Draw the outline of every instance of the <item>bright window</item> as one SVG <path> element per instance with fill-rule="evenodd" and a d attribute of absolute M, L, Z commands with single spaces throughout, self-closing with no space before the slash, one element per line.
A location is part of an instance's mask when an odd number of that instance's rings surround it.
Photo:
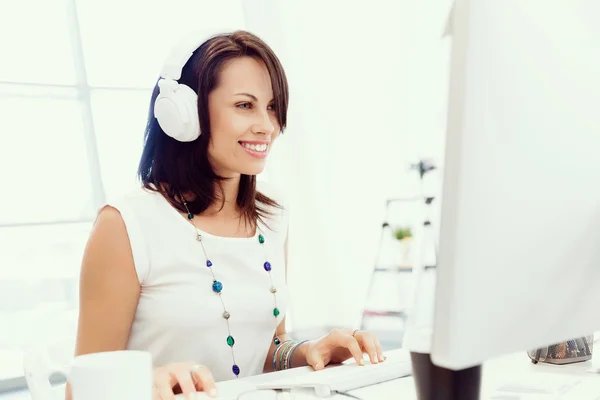
<path fill-rule="evenodd" d="M 144 132 L 150 104 L 151 90 L 93 90 L 91 96 L 93 114 L 102 179 L 107 198 L 112 198 L 130 190 L 138 184 L 136 174 L 143 144 Z"/>
<path fill-rule="evenodd" d="M 2 61 L 0 65 L 0 166 L 2 181 L 0 205 L 0 326 L 12 329 L 0 329 L 0 393 L 8 379 L 22 377 L 22 351 L 31 346 L 73 337 L 76 333 L 79 269 L 86 241 L 98 209 L 104 200 L 113 198 L 138 186 L 136 174 L 141 152 L 151 93 L 169 49 L 181 37 L 202 28 L 244 29 L 244 17 L 241 0 L 206 2 L 194 0 L 159 1 L 21 0 L 2 7 L 0 14 L 0 36 L 2 40 Z"/>
<path fill-rule="evenodd" d="M 75 100 L 44 98 L 0 98 L 0 109 L 4 112 L 0 122 L 0 170 L 12 173 L 3 173 L 2 186 L 10 192 L 10 196 L 3 196 L 0 211 L 0 224 L 45 223 L 59 221 L 77 221 L 91 218 L 93 212 L 88 157 L 84 138 L 80 102 Z"/>
<path fill-rule="evenodd" d="M 19 0 L 2 3 L 2 9 L 0 13 L 0 33 L 2 53 L 2 61 L 0 65 L 0 81 L 9 82 L 17 82 L 71 85 L 76 82 L 71 38 L 69 34 L 68 12 L 66 0 Z"/>

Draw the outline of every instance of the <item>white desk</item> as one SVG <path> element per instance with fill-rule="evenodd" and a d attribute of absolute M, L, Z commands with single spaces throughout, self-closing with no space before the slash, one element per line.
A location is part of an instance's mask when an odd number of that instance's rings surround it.
<path fill-rule="evenodd" d="M 496 389 L 507 382 L 528 377 L 534 378 L 549 373 L 570 375 L 584 378 L 594 385 L 596 395 L 600 394 L 600 377 L 596 374 L 587 372 L 592 366 L 592 361 L 562 366 L 551 365 L 540 363 L 536 365 L 532 363 L 524 352 L 520 352 L 495 359 L 485 363 L 483 369 L 482 392 L 481 399 L 489 399 Z M 417 400 L 413 377 L 407 377 L 352 391 L 351 393 L 365 400 L 377 400 L 391 398 L 402 400 Z M 218 383 L 218 387 L 233 387 L 230 385 L 239 385 L 247 383 L 258 383 L 291 376 L 298 376 L 309 373 L 313 370 L 309 366 L 285 371 L 280 371 L 231 381 Z M 594 363 L 600 362 L 600 349 L 596 349 Z M 330 399 L 345 399 L 342 395 Z M 181 395 L 176 399 L 184 399 Z M 514 397 L 515 400 L 520 397 Z"/>

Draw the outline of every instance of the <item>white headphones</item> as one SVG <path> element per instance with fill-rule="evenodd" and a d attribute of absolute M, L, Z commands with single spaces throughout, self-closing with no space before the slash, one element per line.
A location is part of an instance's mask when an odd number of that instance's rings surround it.
<path fill-rule="evenodd" d="M 190 142 L 195 140 L 201 135 L 198 110 L 198 97 L 196 92 L 188 86 L 177 82 L 181 77 L 182 69 L 195 51 L 205 42 L 220 32 L 226 31 L 211 30 L 210 33 L 204 32 L 195 32 L 172 49 L 163 68 L 158 82 L 159 92 L 154 105 L 154 115 L 163 131 L 169 136 L 181 142 Z"/>

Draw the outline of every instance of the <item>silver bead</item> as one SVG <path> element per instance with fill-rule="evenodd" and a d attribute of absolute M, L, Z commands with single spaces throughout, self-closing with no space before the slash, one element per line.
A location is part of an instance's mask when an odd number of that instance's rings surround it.
<path fill-rule="evenodd" d="M 225 311 L 223 314 L 223 318 L 227 320 L 230 318 L 230 313 L 229 313 Z"/>
<path fill-rule="evenodd" d="M 271 293 L 273 294 L 277 293 L 277 289 L 274 287 L 271 288 Z"/>
<path fill-rule="evenodd" d="M 196 240 L 200 242 L 202 241 L 202 236 L 199 234 L 197 234 Z"/>

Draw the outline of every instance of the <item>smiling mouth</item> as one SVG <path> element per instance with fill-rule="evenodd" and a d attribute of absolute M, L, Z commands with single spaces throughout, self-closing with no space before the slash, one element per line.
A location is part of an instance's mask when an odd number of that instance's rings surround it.
<path fill-rule="evenodd" d="M 249 150 L 260 153 L 266 152 L 267 148 L 268 150 L 268 145 L 266 144 L 254 144 L 243 142 L 239 142 L 242 147 Z"/>

